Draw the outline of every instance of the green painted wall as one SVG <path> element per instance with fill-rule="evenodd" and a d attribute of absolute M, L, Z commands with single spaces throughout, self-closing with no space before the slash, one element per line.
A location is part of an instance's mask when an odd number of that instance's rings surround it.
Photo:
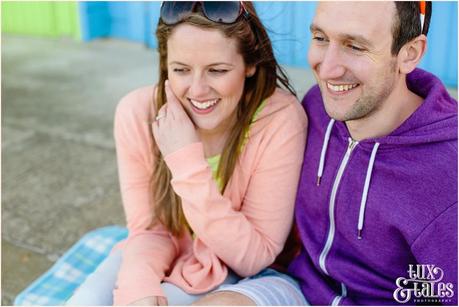
<path fill-rule="evenodd" d="M 1 1 L 2 33 L 18 34 L 49 37 L 69 37 L 80 40 L 81 36 L 78 14 L 78 2 L 25 2 Z"/>

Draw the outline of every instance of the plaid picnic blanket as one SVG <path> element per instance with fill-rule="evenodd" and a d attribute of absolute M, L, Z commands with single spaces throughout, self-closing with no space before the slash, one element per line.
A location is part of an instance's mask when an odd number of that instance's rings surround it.
<path fill-rule="evenodd" d="M 70 297 L 73 293 L 82 283 L 98 266 L 107 256 L 115 244 L 121 240 L 127 237 L 128 232 L 126 228 L 115 226 L 107 226 L 92 231 L 86 234 L 59 259 L 52 267 L 18 295 L 15 299 L 14 305 L 63 305 Z"/>

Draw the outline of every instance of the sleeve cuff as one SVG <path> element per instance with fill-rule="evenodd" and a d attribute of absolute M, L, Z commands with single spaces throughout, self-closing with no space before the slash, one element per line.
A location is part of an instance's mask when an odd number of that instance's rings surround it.
<path fill-rule="evenodd" d="M 203 145 L 200 141 L 186 146 L 166 156 L 164 160 L 166 163 L 172 174 L 173 178 L 181 177 L 189 173 L 191 174 L 198 170 L 208 166 L 205 158 Z"/>

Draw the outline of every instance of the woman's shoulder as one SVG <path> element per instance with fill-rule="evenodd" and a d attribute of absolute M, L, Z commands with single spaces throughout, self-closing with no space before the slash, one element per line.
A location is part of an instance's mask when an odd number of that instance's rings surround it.
<path fill-rule="evenodd" d="M 114 133 L 117 150 L 122 151 L 129 155 L 125 157 L 135 157 L 145 162 L 146 167 L 152 166 L 151 140 L 150 123 L 152 119 L 152 113 L 155 86 L 151 85 L 133 90 L 121 98 L 116 108 L 114 123 Z"/>
<path fill-rule="evenodd" d="M 116 111 L 117 115 L 128 114 L 140 117 L 146 120 L 151 120 L 151 114 L 154 114 L 153 110 L 154 104 L 154 98 L 156 89 L 156 85 L 149 85 L 133 90 L 121 98 L 117 106 L 117 110 Z"/>
<path fill-rule="evenodd" d="M 265 119 L 270 122 L 270 125 L 274 125 L 276 123 L 284 125 L 286 120 L 287 120 L 299 125 L 304 126 L 307 124 L 307 117 L 303 107 L 299 101 L 296 96 L 287 91 L 283 89 L 277 88 L 273 94 L 268 98 L 266 99 L 265 104 L 259 115 L 259 120 Z"/>
<path fill-rule="evenodd" d="M 263 108 L 255 118 L 250 127 L 248 140 L 243 157 L 247 169 L 251 169 L 248 165 L 257 166 L 262 159 L 265 161 L 274 161 L 286 157 L 290 153 L 304 150 L 304 144 L 306 137 L 308 119 L 304 110 L 297 98 L 293 94 L 281 89 L 277 89 L 274 93 L 263 102 Z"/>

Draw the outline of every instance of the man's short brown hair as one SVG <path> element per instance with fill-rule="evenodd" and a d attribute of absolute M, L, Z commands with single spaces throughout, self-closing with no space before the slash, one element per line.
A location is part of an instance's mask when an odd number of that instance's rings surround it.
<path fill-rule="evenodd" d="M 405 44 L 421 34 L 422 34 L 427 35 L 429 28 L 432 9 L 432 5 L 431 1 L 426 1 L 426 11 L 423 29 L 421 33 L 420 6 L 420 1 L 395 1 L 396 12 L 392 28 L 393 40 L 391 49 L 392 55 L 397 55 L 400 50 Z"/>

